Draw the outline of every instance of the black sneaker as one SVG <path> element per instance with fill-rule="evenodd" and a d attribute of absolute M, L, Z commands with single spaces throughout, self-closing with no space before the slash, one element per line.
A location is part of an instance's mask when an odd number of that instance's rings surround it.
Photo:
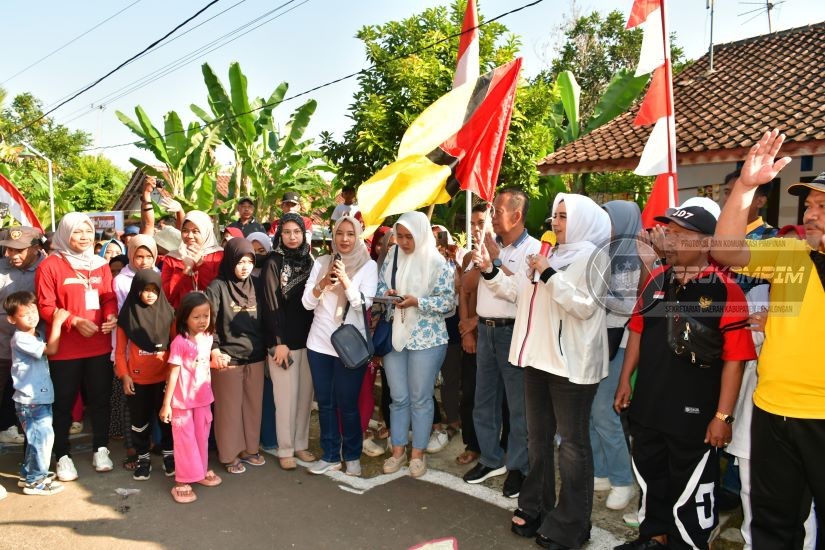
<path fill-rule="evenodd" d="M 471 484 L 478 484 L 492 477 L 504 475 L 507 471 L 505 466 L 496 469 L 488 467 L 479 462 L 469 471 L 462 477 L 464 481 Z"/>
<path fill-rule="evenodd" d="M 150 478 L 151 470 L 151 462 L 143 460 L 139 460 L 133 475 L 133 480 L 147 480 Z"/>
<path fill-rule="evenodd" d="M 516 498 L 519 496 L 521 487 L 525 476 L 518 470 L 513 470 L 508 472 L 507 477 L 503 485 L 503 496 L 510 498 Z"/>
<path fill-rule="evenodd" d="M 175 461 L 173 455 L 164 455 L 163 458 L 163 463 L 164 473 L 166 477 L 171 477 L 175 475 Z"/>

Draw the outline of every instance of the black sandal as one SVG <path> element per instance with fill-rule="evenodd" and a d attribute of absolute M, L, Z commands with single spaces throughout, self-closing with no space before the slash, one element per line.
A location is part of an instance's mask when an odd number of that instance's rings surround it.
<path fill-rule="evenodd" d="M 519 536 L 529 538 L 536 536 L 537 531 L 540 526 L 540 517 L 531 517 L 522 510 L 520 509 L 516 509 L 513 514 L 513 518 L 521 518 L 525 523 L 521 525 L 511 521 L 511 531 Z"/>

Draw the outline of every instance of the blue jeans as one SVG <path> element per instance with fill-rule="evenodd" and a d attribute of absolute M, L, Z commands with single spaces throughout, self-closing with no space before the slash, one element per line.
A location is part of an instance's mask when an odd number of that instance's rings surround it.
<path fill-rule="evenodd" d="M 625 352 L 625 348 L 619 348 L 617 354 L 609 364 L 609 375 L 599 383 L 595 398 L 592 406 L 590 420 L 590 440 L 592 448 L 595 477 L 608 478 L 612 486 L 623 487 L 633 485 L 633 480 L 629 452 L 620 418 L 613 408 L 614 397 L 618 384 Z"/>
<path fill-rule="evenodd" d="M 15 407 L 18 418 L 24 430 L 27 443 L 24 460 L 20 470 L 21 476 L 30 484 L 36 483 L 47 476 L 54 442 L 54 434 L 52 426 L 52 404 L 36 404 L 26 405 L 15 402 Z"/>
<path fill-rule="evenodd" d="M 322 451 L 322 460 L 332 463 L 340 462 L 342 455 L 345 461 L 358 460 L 362 452 L 363 439 L 358 399 L 366 370 L 366 366 L 356 369 L 347 369 L 338 357 L 321 353 L 308 349 L 307 354 L 315 392 L 315 396 L 319 409 L 320 439 Z"/>
<path fill-rule="evenodd" d="M 408 430 L 412 427 L 414 449 L 426 449 L 432 428 L 434 413 L 433 398 L 436 378 L 446 355 L 447 344 L 421 350 L 412 350 L 392 351 L 383 357 L 383 365 L 386 373 L 392 400 L 390 405 L 391 425 L 391 441 L 393 446 L 405 446 L 408 441 Z"/>
<path fill-rule="evenodd" d="M 260 441 L 262 449 L 269 450 L 277 448 L 277 439 L 275 417 L 275 406 L 273 392 L 272 380 L 265 370 L 263 397 Z"/>
<path fill-rule="evenodd" d="M 509 471 L 519 470 L 524 474 L 528 474 L 527 429 L 525 415 L 524 384 L 524 369 L 510 365 L 508 359 L 513 330 L 513 326 L 491 327 L 479 323 L 478 329 L 476 387 L 473 420 L 481 452 L 480 463 L 490 468 L 498 468 L 505 464 Z M 502 426 L 502 403 L 505 391 L 509 410 L 510 433 L 508 437 L 506 463 L 504 450 L 499 446 Z"/>

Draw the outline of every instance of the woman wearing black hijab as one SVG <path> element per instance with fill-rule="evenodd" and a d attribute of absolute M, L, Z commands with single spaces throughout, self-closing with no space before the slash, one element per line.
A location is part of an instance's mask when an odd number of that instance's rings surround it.
<path fill-rule="evenodd" d="M 265 309 L 264 320 L 266 345 L 269 351 L 268 362 L 276 406 L 275 415 L 279 462 L 282 468 L 287 470 L 296 469 L 295 457 L 307 462 L 313 462 L 315 457 L 308 449 L 310 411 L 313 397 L 313 385 L 307 357 L 306 342 L 313 319 L 313 312 L 305 309 L 302 302 L 302 295 L 314 262 L 305 235 L 306 231 L 302 217 L 292 212 L 281 217 L 274 240 L 274 248 L 262 270 Z"/>
<path fill-rule="evenodd" d="M 212 386 L 215 399 L 214 414 L 215 436 L 219 458 L 229 473 L 238 474 L 245 472 L 245 465 L 260 466 L 266 462 L 258 452 L 260 435 L 265 350 L 258 295 L 257 282 L 251 274 L 255 264 L 254 250 L 250 242 L 244 239 L 233 239 L 226 245 L 217 278 L 209 284 L 206 294 L 212 304 L 215 315 L 215 329 L 212 356 Z"/>

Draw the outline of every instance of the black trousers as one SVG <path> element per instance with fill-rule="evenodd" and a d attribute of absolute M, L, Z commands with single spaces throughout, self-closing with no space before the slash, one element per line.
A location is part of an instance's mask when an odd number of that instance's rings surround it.
<path fill-rule="evenodd" d="M 70 454 L 69 431 L 71 424 L 71 410 L 81 385 L 85 391 L 87 410 L 92 423 L 93 437 L 93 449 L 109 446 L 109 427 L 111 412 L 112 366 L 108 354 L 85 358 L 66 360 L 49 360 L 50 371 L 55 393 L 55 400 L 53 405 L 54 453 L 57 458 Z"/>
<path fill-rule="evenodd" d="M 473 410 L 475 399 L 476 373 L 476 354 L 470 354 L 462 351 L 461 364 L 461 386 L 460 415 L 462 427 L 462 438 L 467 450 L 480 453 L 480 448 L 475 431 L 473 419 Z"/>
<path fill-rule="evenodd" d="M 631 422 L 631 433 L 633 437 L 633 462 L 642 491 L 642 501 L 639 513 L 640 524 L 639 531 L 640 537 L 647 538 L 659 535 L 667 535 L 669 548 L 694 548 L 707 549 L 710 535 L 719 522 L 714 497 L 719 477 L 718 450 L 703 443 L 702 438 L 689 438 L 674 436 Z"/>
<path fill-rule="evenodd" d="M 528 435 L 529 472 L 522 486 L 519 498 L 519 508 L 532 517 L 540 516 L 543 520 L 537 532 L 564 546 L 580 549 L 590 537 L 594 468 L 589 433 L 590 412 L 598 384 L 577 385 L 564 378 L 527 366 L 524 372 L 525 407 Z M 556 433 L 560 434 L 562 442 L 559 451 L 559 471 L 561 484 L 557 501 L 555 482 L 554 439 Z"/>
<path fill-rule="evenodd" d="M 823 465 L 823 452 L 825 448 L 825 420 L 788 418 L 772 414 L 754 406 L 751 429 L 751 505 L 753 516 L 751 527 L 753 545 L 756 550 L 790 549 L 801 548 L 805 533 L 803 523 L 809 515 L 812 499 L 815 504 L 817 520 L 817 548 L 825 548 L 825 535 L 823 531 L 825 516 L 825 469 Z"/>
<path fill-rule="evenodd" d="M 127 395 L 126 400 L 131 420 L 131 432 L 132 442 L 140 458 L 148 458 L 150 445 L 152 418 L 157 416 L 163 403 L 165 382 L 159 382 L 154 384 L 142 384 L 134 383 L 135 394 L 131 396 Z M 159 422 L 161 437 L 161 449 L 167 453 L 173 451 L 171 425 L 163 422 Z"/>

